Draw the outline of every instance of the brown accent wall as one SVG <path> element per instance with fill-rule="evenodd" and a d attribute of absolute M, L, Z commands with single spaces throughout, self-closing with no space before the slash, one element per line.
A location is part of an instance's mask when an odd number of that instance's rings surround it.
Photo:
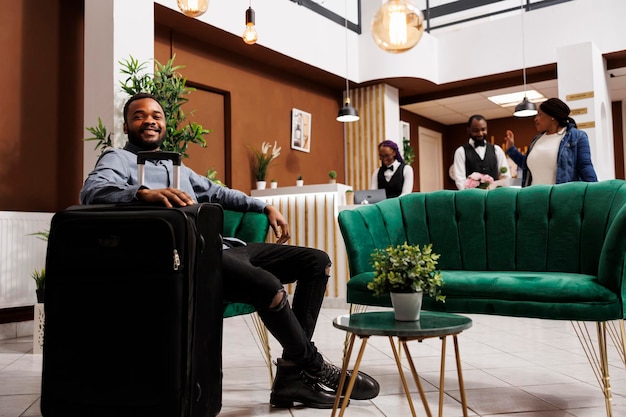
<path fill-rule="evenodd" d="M 82 1 L 62 0 L 25 0 L 16 2 L 3 2 L 3 8 L 0 14 L 0 46 L 3 52 L 3 64 L 0 73 L 0 152 L 2 159 L 0 166 L 0 210 L 19 211 L 55 211 L 74 203 L 79 190 L 82 172 L 82 108 L 83 5 Z"/>
<path fill-rule="evenodd" d="M 194 116 L 203 127 L 216 130 L 207 136 L 208 147 L 204 149 L 194 146 L 185 164 L 203 175 L 211 166 L 223 166 L 224 172 L 218 172 L 220 178 L 233 188 L 248 192 L 256 187 L 252 168 L 254 163 L 251 148 L 260 149 L 261 143 L 267 141 L 282 147 L 281 155 L 269 166 L 267 180 L 274 178 L 278 180 L 279 186 L 294 185 L 297 175 L 303 175 L 306 184 L 328 183 L 328 171 L 334 170 L 338 173 L 337 182 L 344 182 L 343 125 L 335 120 L 342 92 L 309 82 L 291 74 L 202 42 L 197 36 L 192 36 L 167 26 L 167 22 L 158 22 L 156 56 L 161 63 L 175 53 L 175 63 L 186 66 L 181 72 L 191 84 L 222 93 L 224 109 L 217 107 L 194 107 L 194 101 L 188 102 L 187 111 L 195 110 Z M 292 108 L 303 110 L 312 115 L 310 154 L 290 149 Z"/>

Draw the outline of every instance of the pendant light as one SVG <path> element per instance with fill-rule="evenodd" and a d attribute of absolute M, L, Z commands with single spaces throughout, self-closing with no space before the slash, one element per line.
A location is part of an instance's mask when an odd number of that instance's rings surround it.
<path fill-rule="evenodd" d="M 350 122 L 354 122 L 359 120 L 360 118 L 356 109 L 350 103 L 349 85 L 348 76 L 348 8 L 347 4 L 348 0 L 344 0 L 346 1 L 345 5 L 345 27 L 346 49 L 345 58 L 346 56 L 346 95 L 343 107 L 339 111 L 336 120 L 343 123 Z"/>
<path fill-rule="evenodd" d="M 246 11 L 245 15 L 245 19 L 246 27 L 242 37 L 245 43 L 251 45 L 256 43 L 258 39 L 258 35 L 255 29 L 255 12 L 251 6 L 251 0 L 249 7 Z"/>
<path fill-rule="evenodd" d="M 424 31 L 424 17 L 421 11 L 414 6 L 409 0 L 389 0 L 383 4 L 374 17 L 371 24 L 371 31 L 375 42 L 379 47 L 385 51 L 393 53 L 401 53 L 407 51 L 415 46 L 420 40 Z"/>
<path fill-rule="evenodd" d="M 516 117 L 529 117 L 537 115 L 537 109 L 535 103 L 530 102 L 526 96 L 526 75 L 525 52 L 525 30 L 524 17 L 525 13 L 524 6 L 524 0 L 521 0 L 521 9 L 520 7 L 522 18 L 522 53 L 523 73 L 524 95 L 522 102 L 517 105 L 513 114 Z"/>
<path fill-rule="evenodd" d="M 182 13 L 189 17 L 197 17 L 203 14 L 207 11 L 208 7 L 209 0 L 177 0 L 177 4 Z"/>

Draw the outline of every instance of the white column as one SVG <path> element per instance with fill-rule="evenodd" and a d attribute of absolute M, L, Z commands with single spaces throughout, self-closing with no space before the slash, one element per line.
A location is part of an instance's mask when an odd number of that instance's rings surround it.
<path fill-rule="evenodd" d="M 579 44 L 562 47 L 557 49 L 558 86 L 559 98 L 565 102 L 572 111 L 571 115 L 582 130 L 586 132 L 589 138 L 592 160 L 599 180 L 603 180 L 615 178 L 613 137 L 611 103 L 609 95 L 606 68 L 606 64 L 600 50 L 591 41 Z"/>
<path fill-rule="evenodd" d="M 120 88 L 120 81 L 126 78 L 121 74 L 119 61 L 127 60 L 131 55 L 142 63 L 148 61 L 146 67 L 149 72 L 153 72 L 154 40 L 154 0 L 85 0 L 85 22 L 84 107 L 84 128 L 97 126 L 99 116 L 108 132 L 112 132 L 115 146 L 119 146 L 125 142 L 122 126 L 123 122 L 122 108 L 127 96 Z M 83 170 L 85 177 L 93 168 L 99 153 L 94 150 L 95 142 L 84 142 Z M 90 133 L 84 130 L 84 138 L 91 137 Z"/>

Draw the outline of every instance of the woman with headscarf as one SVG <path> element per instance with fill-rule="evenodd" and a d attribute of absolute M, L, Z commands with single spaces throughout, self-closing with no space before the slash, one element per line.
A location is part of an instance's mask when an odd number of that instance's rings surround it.
<path fill-rule="evenodd" d="M 384 189 L 386 193 L 386 197 L 390 198 L 411 193 L 413 188 L 414 176 L 412 167 L 404 162 L 396 143 L 390 140 L 385 140 L 378 145 L 379 158 L 381 162 L 381 167 L 372 174 L 370 185 L 370 189 Z"/>
<path fill-rule="evenodd" d="M 522 186 L 541 184 L 557 184 L 575 181 L 597 182 L 597 177 L 591 159 L 589 141 L 586 133 L 578 129 L 574 119 L 569 117 L 570 109 L 564 102 L 557 98 L 550 98 L 540 104 L 537 114 L 534 119 L 535 126 L 539 134 L 533 138 L 525 155 L 522 155 L 514 145 L 514 134 L 508 129 L 505 136 L 507 153 L 516 164 L 521 168 L 523 173 Z"/>

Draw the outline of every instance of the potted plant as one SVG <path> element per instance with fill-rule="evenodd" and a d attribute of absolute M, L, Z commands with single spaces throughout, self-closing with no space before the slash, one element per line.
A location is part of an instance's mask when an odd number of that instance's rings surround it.
<path fill-rule="evenodd" d="M 37 303 L 44 303 L 45 281 L 45 267 L 40 269 L 36 269 L 31 273 L 31 277 L 35 280 L 36 286 L 36 293 Z"/>
<path fill-rule="evenodd" d="M 337 172 L 334 170 L 330 170 L 328 173 L 328 175 L 330 179 L 329 183 L 336 183 Z"/>
<path fill-rule="evenodd" d="M 271 189 L 275 189 L 278 188 L 278 183 L 276 179 L 271 179 L 270 186 Z"/>
<path fill-rule="evenodd" d="M 260 190 L 265 189 L 267 170 L 270 163 L 280 155 L 281 147 L 277 146 L 276 140 L 272 146 L 269 142 L 263 142 L 260 150 L 256 149 L 252 150 L 256 160 L 254 171 L 255 178 L 257 182 L 257 189 Z"/>
<path fill-rule="evenodd" d="M 36 284 L 36 291 L 37 303 L 44 303 L 45 281 L 45 267 L 40 269 L 35 269 L 31 274 L 31 276 L 34 280 Z M 47 242 L 49 237 L 49 231 L 41 231 L 33 233 L 29 235 L 35 236 L 39 239 Z"/>
<path fill-rule="evenodd" d="M 422 246 L 416 245 L 405 244 L 375 250 L 371 256 L 375 274 L 374 279 L 366 286 L 377 296 L 389 293 L 391 298 L 396 320 L 401 321 L 412 321 L 419 320 L 423 292 L 439 301 L 445 302 L 445 297 L 440 293 L 443 282 L 442 275 L 436 268 L 440 255 L 432 252 L 432 244 Z"/>
<path fill-rule="evenodd" d="M 296 186 L 300 187 L 303 186 L 303 179 L 302 175 L 299 175 L 297 178 L 296 182 Z"/>
<path fill-rule="evenodd" d="M 351 189 L 347 190 L 346 189 L 345 195 L 346 205 L 354 205 L 354 191 Z"/>

